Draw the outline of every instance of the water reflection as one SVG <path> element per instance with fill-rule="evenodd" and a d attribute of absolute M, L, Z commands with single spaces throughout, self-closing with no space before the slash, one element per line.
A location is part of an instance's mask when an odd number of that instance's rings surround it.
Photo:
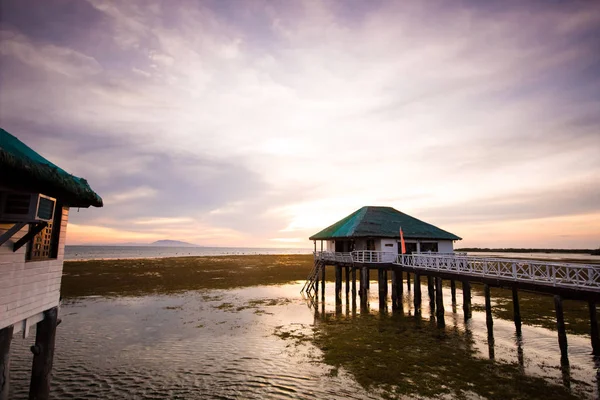
<path fill-rule="evenodd" d="M 186 293 L 182 295 L 137 297 L 133 298 L 91 298 L 64 305 L 61 310 L 62 323 L 58 329 L 52 396 L 57 399 L 122 399 L 131 398 L 142 399 L 273 398 L 278 399 L 301 398 L 337 398 L 364 399 L 376 398 L 344 372 L 331 377 L 329 366 L 316 362 L 321 354 L 311 343 L 302 340 L 310 335 L 325 313 L 325 304 L 305 301 L 299 294 L 301 284 Z M 31 354 L 28 347 L 35 336 L 34 331 L 28 340 L 14 339 L 12 349 L 10 400 L 26 399 L 31 362 Z"/>
<path fill-rule="evenodd" d="M 460 392 L 468 397 L 485 396 L 489 398 L 598 398 L 598 360 L 590 356 L 589 338 L 584 335 L 569 335 L 569 367 L 561 367 L 556 332 L 545 327 L 528 325 L 524 318 L 521 334 L 516 335 L 513 320 L 494 316 L 493 330 L 488 329 L 482 292 L 474 286 L 472 318 L 463 321 L 460 289 L 455 302 L 446 286 L 438 293 L 453 306 L 443 312 L 445 324 L 440 328 L 438 314 L 443 308 L 415 310 L 413 294 L 427 285 L 413 285 L 413 292 L 404 291 L 397 308 L 380 313 L 378 291 L 374 290 L 359 299 L 355 293 L 343 298 L 338 312 L 332 283 L 328 283 L 315 298 L 303 298 L 298 294 L 302 284 L 186 293 L 179 295 L 108 299 L 89 298 L 62 307 L 55 364 L 54 398 L 339 398 L 362 399 L 388 397 L 433 397 Z M 28 348 L 30 341 L 14 342 L 11 399 L 26 399 L 31 357 Z M 492 298 L 492 308 L 505 299 L 501 296 Z"/>
<path fill-rule="evenodd" d="M 353 328 L 323 325 L 319 327 L 332 330 L 331 339 L 335 337 L 356 334 L 355 341 L 364 336 L 360 331 L 371 332 L 364 324 L 371 318 L 377 316 L 379 330 L 389 322 L 397 332 L 405 332 L 415 329 L 421 334 L 438 335 L 436 347 L 444 349 L 444 340 L 449 340 L 452 345 L 461 348 L 471 361 L 464 361 L 478 366 L 481 361 L 492 362 L 480 367 L 500 371 L 516 380 L 529 382 L 530 387 L 537 387 L 538 392 L 529 392 L 532 397 L 547 397 L 556 398 L 558 393 L 565 398 L 575 397 L 594 398 L 598 397 L 597 367 L 590 355 L 591 350 L 588 336 L 579 334 L 569 336 L 569 349 L 570 365 L 561 364 L 556 332 L 541 326 L 534 326 L 523 323 L 518 335 L 514 321 L 492 315 L 498 302 L 504 304 L 507 297 L 511 301 L 511 291 L 494 290 L 489 306 L 492 313 L 486 314 L 483 287 L 473 286 L 471 307 L 467 307 L 471 317 L 465 319 L 463 315 L 463 294 L 460 288 L 455 288 L 454 296 L 450 287 L 443 286 L 441 292 L 440 307 L 434 302 L 428 309 L 414 313 L 412 307 L 414 300 L 410 292 L 405 290 L 392 314 L 388 314 L 387 309 L 391 304 L 391 299 L 386 299 L 385 304 L 380 304 L 379 291 L 369 294 L 369 303 L 377 305 L 362 310 L 361 314 L 337 322 L 350 320 L 360 328 L 358 332 L 354 332 Z M 426 351 L 421 348 L 422 338 L 405 334 L 403 337 L 394 337 L 388 345 L 395 352 L 413 351 L 419 353 Z M 356 365 L 350 359 L 338 365 L 350 370 Z M 395 366 L 395 362 L 384 357 L 379 364 Z M 400 343 L 406 343 L 408 339 L 413 344 L 407 348 L 393 348 Z M 538 318 L 551 318 L 554 309 L 549 308 L 543 312 L 549 315 Z M 418 287 L 422 290 L 428 290 L 428 283 L 424 280 Z M 325 353 L 337 347 L 331 343 L 327 343 Z M 446 300 L 453 305 L 445 311 L 443 305 Z M 437 354 L 435 359 L 442 360 L 446 359 L 443 354 Z M 358 367 L 354 374 L 368 373 Z M 407 372 L 400 369 L 397 374 L 406 376 Z M 419 291 L 412 281 L 413 293 Z M 334 360 L 338 356 L 334 351 L 331 356 Z M 436 301 L 438 292 L 434 290 Z M 531 298 L 531 293 L 525 296 Z M 419 378 L 409 376 L 414 380 Z"/>

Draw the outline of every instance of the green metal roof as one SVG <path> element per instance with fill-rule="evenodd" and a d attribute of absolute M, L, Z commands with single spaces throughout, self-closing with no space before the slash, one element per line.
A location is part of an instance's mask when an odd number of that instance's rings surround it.
<path fill-rule="evenodd" d="M 73 176 L 44 158 L 11 134 L 0 128 L 0 185 L 17 191 L 38 192 L 61 200 L 68 206 L 76 207 L 103 206 L 102 200 L 90 187 L 85 179 Z"/>
<path fill-rule="evenodd" d="M 405 238 L 416 239 L 461 240 L 461 238 L 449 232 L 443 230 L 435 226 L 403 213 L 391 207 L 365 206 L 339 221 L 310 237 L 309 240 L 323 240 L 347 238 L 374 237 L 380 237 L 399 238 L 399 230 L 401 226 Z"/>

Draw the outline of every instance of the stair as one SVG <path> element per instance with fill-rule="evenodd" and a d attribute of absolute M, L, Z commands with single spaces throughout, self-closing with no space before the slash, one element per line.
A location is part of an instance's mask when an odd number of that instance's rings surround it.
<path fill-rule="evenodd" d="M 315 260 L 313 268 L 309 274 L 305 283 L 301 290 L 301 293 L 311 294 L 313 290 L 316 294 L 317 284 L 318 280 L 323 267 L 324 268 L 325 264 L 323 260 L 319 260 Z"/>

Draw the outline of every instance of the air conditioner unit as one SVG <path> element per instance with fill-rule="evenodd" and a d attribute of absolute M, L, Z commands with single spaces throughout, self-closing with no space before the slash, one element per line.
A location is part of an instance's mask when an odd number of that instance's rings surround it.
<path fill-rule="evenodd" d="M 35 194 L 11 192 L 0 192 L 0 222 L 39 222 L 43 221 L 50 222 L 53 220 L 56 201 L 55 199 L 41 194 Z"/>

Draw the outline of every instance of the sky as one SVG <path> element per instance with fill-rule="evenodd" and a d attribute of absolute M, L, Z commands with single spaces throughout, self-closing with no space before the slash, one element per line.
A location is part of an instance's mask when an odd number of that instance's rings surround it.
<path fill-rule="evenodd" d="M 176 239 L 207 246 L 312 247 L 308 237 L 366 204 L 390 206 L 463 237 L 456 247 L 517 247 L 596 248 L 600 247 L 600 3 L 567 1 L 354 1 L 30 0 L 0 0 L 0 126 L 64 169 L 87 180 L 104 201 L 105 207 L 70 211 L 67 244 L 102 244 Z"/>

